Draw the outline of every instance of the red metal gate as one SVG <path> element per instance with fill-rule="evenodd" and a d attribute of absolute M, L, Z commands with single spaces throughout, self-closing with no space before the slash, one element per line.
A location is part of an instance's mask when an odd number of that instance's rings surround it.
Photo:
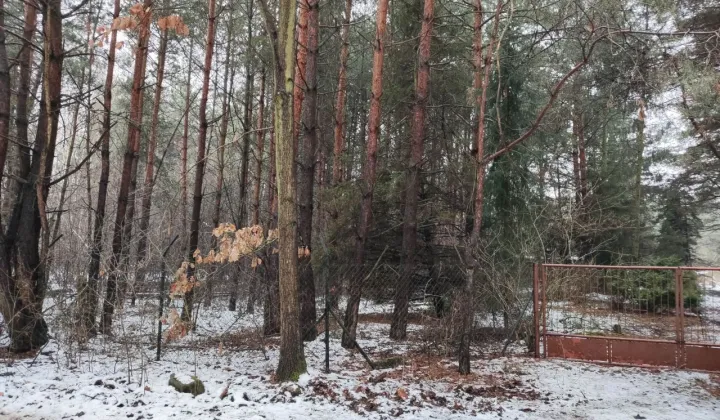
<path fill-rule="evenodd" d="M 534 320 L 536 357 L 552 357 L 590 361 L 615 365 L 672 367 L 697 370 L 720 371 L 720 267 L 609 266 L 558 264 L 535 264 L 534 269 Z"/>

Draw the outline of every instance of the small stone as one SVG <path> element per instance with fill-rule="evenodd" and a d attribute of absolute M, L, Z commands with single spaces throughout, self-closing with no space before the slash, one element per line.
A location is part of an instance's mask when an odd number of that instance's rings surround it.
<path fill-rule="evenodd" d="M 103 385 L 103 381 L 99 379 L 95 381 L 94 385 L 97 386 L 101 386 Z"/>

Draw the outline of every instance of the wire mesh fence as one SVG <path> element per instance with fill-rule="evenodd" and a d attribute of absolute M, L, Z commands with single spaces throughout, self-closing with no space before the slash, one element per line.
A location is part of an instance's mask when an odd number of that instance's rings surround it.
<path fill-rule="evenodd" d="M 536 351 L 542 355 L 567 357 L 576 345 L 576 358 L 634 364 L 654 364 L 714 370 L 720 345 L 720 270 L 684 267 L 607 267 L 593 268 L 547 264 L 536 273 L 537 288 L 529 265 L 511 273 L 489 265 L 477 269 L 473 294 L 473 354 L 478 355 L 509 350 L 515 353 Z M 279 346 L 279 306 L 276 260 L 266 256 L 263 263 L 255 266 L 248 261 L 199 267 L 195 273 L 200 284 L 195 288 L 191 320 L 180 334 L 174 326 L 186 303 L 182 295 L 170 293 L 173 269 L 161 266 L 122 278 L 128 287 L 115 311 L 112 334 L 100 336 L 89 344 L 76 340 L 74 310 L 76 297 L 74 276 L 53 275 L 44 310 L 53 339 L 64 347 L 65 353 L 78 360 L 89 355 L 88 349 L 118 360 L 139 372 L 148 361 L 159 360 L 175 363 L 194 363 L 201 355 L 203 360 L 219 360 L 230 352 L 257 351 L 266 357 Z M 378 261 L 361 265 L 322 260 L 312 266 L 314 295 L 300 297 L 301 302 L 314 302 L 315 328 L 304 331 L 305 338 L 315 340 L 305 350 L 318 353 L 312 360 L 322 360 L 324 339 L 334 346 L 328 361 L 333 368 L 333 355 L 339 350 L 343 332 L 354 328 L 357 347 L 374 367 L 392 356 L 416 354 L 455 355 L 460 340 L 462 317 L 455 304 L 465 292 L 466 268 L 454 262 L 438 260 L 430 264 L 418 264 L 411 272 L 402 264 Z M 361 285 L 356 326 L 349 325 L 346 316 L 352 285 Z M 392 328 L 405 330 L 402 339 L 391 339 Z M 307 275 L 309 260 L 301 262 L 300 275 Z M 100 289 L 98 299 L 105 295 Z"/>
<path fill-rule="evenodd" d="M 439 341 L 446 341 L 450 337 L 434 336 L 451 321 L 451 298 L 456 288 L 465 280 L 460 269 L 446 269 L 433 275 L 426 272 L 408 276 L 404 274 L 401 265 L 370 263 L 361 265 L 353 264 L 334 264 L 320 267 L 313 270 L 315 284 L 314 295 L 310 297 L 315 304 L 316 333 L 324 334 L 326 327 L 331 339 L 340 339 L 345 326 L 345 317 L 350 287 L 353 283 L 360 284 L 362 292 L 358 310 L 356 336 L 359 347 L 372 357 L 381 357 L 396 350 L 403 351 L 415 346 L 439 346 Z M 160 338 L 162 359 L 175 359 L 192 356 L 186 350 L 231 349 L 260 350 L 277 344 L 279 330 L 277 289 L 268 273 L 270 264 L 253 267 L 247 264 L 232 264 L 197 272 L 202 284 L 195 291 L 192 328 L 185 337 L 169 337 L 171 317 L 181 313 L 184 303 L 182 297 L 166 299 L 161 329 L 154 332 Z M 134 315 L 124 310 L 126 316 L 158 315 L 159 296 L 167 296 L 167 290 L 160 294 L 161 285 L 156 276 L 143 282 L 142 289 L 136 292 L 138 299 L 137 308 L 146 308 Z M 402 316 L 406 320 L 408 341 L 386 341 L 391 324 Z M 407 297 L 407 304 L 401 304 L 402 311 L 396 310 L 395 302 L 399 295 Z M 325 324 L 326 307 L 330 320 Z M 301 263 L 300 272 L 308 268 Z M 316 336 L 306 332 L 306 338 Z"/>
<path fill-rule="evenodd" d="M 543 354 L 551 356 L 600 361 L 621 364 L 676 366 L 712 370 L 720 369 L 720 364 L 716 360 L 720 353 L 720 274 L 717 268 L 618 266 L 581 266 L 548 264 L 541 267 L 537 274 L 539 308 L 536 330 L 542 333 Z"/>

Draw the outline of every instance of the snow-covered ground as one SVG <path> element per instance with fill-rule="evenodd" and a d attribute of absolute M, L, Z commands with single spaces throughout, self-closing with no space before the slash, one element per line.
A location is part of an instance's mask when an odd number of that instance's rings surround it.
<path fill-rule="evenodd" d="M 406 358 L 402 365 L 391 369 L 370 371 L 360 355 L 340 348 L 338 331 L 333 330 L 331 341 L 331 374 L 323 373 L 324 343 L 320 340 L 308 343 L 305 350 L 310 374 L 300 377 L 299 388 L 273 382 L 272 375 L 278 358 L 277 341 L 271 339 L 264 343 L 263 349 L 241 351 L 222 346 L 191 350 L 168 349 L 161 362 L 152 361 L 155 350 L 138 345 L 130 347 L 132 355 L 127 354 L 123 346 L 96 339 L 85 352 L 71 352 L 54 340 L 34 359 L 4 361 L 0 369 L 0 418 L 5 419 L 233 419 L 358 419 L 362 418 L 453 419 L 469 418 L 556 419 L 717 419 L 720 412 L 720 382 L 717 377 L 695 372 L 610 367 L 558 360 L 535 360 L 526 356 L 477 358 L 473 363 L 473 374 L 467 377 L 456 375 L 454 360 L 438 356 L 422 355 Z M 389 324 L 363 324 L 361 344 L 372 349 L 371 354 L 379 354 L 381 350 L 400 355 L 413 354 L 419 344 L 395 345 L 387 337 Z M 193 375 L 204 381 L 206 393 L 194 397 L 176 392 L 167 382 L 172 373 L 185 382 Z M 227 388 L 227 398 L 219 397 Z M 419 330 L 414 325 L 410 334 Z"/>
<path fill-rule="evenodd" d="M 545 419 L 720 419 L 720 376 L 688 371 L 612 367 L 559 360 L 535 360 L 525 355 L 522 343 L 509 346 L 511 357 L 498 357 L 502 343 L 490 342 L 474 349 L 473 374 L 464 378 L 456 373 L 457 362 L 439 354 L 432 323 L 422 315 L 432 310 L 426 303 L 413 303 L 408 342 L 398 342 L 388 339 L 391 304 L 362 301 L 357 340 L 375 361 L 394 355 L 404 358 L 398 367 L 371 371 L 359 353 L 347 351 L 340 346 L 340 329 L 331 328 L 330 373 L 324 373 L 324 344 L 321 337 L 305 346 L 309 374 L 302 376 L 297 386 L 275 383 L 272 375 L 278 359 L 278 338 L 262 338 L 262 311 L 251 314 L 227 311 L 225 301 L 216 300 L 210 308 L 199 308 L 196 331 L 163 349 L 161 362 L 154 361 L 158 305 L 153 299 L 139 300 L 136 307 L 127 306 L 116 315 L 114 338 L 95 337 L 85 349 L 78 349 L 67 336 L 68 301 L 48 298 L 45 308 L 53 339 L 35 358 L 10 361 L 0 358 L 0 419 L 229 419 L 353 419 L 366 418 L 447 419 L 478 418 Z M 199 395 L 181 394 L 167 384 L 172 373 L 185 383 L 194 375 L 204 382 L 205 393 Z M 555 322 L 568 315 L 570 307 L 558 307 L 551 314 Z M 494 324 L 489 315 L 476 319 L 481 327 Z M 0 346 L 7 343 L 7 335 L 0 333 Z M 601 324 L 612 325 L 613 319 L 601 319 Z"/>

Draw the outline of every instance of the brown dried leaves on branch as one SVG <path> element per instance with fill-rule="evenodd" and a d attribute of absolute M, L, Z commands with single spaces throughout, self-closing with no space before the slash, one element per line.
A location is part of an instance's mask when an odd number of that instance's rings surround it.
<path fill-rule="evenodd" d="M 129 16 L 122 16 L 114 19 L 111 28 L 113 30 L 134 30 L 145 17 L 149 11 L 149 9 L 144 9 L 142 3 L 137 3 L 129 9 Z M 175 31 L 180 36 L 189 36 L 189 28 L 184 22 L 181 16 L 175 15 L 169 15 L 171 16 L 160 17 L 157 21 L 157 25 L 161 31 Z M 105 27 L 101 27 L 103 31 L 105 31 Z"/>
<path fill-rule="evenodd" d="M 183 36 L 189 36 L 189 30 L 188 26 L 184 23 L 182 17 L 177 15 L 169 15 L 171 16 L 162 17 L 158 19 L 157 24 L 161 31 L 174 30 L 178 35 Z"/>
<path fill-rule="evenodd" d="M 193 254 L 194 262 L 184 261 L 174 274 L 174 279 L 170 287 L 170 298 L 181 298 L 201 283 L 193 274 L 196 266 L 206 264 L 221 264 L 238 262 L 242 258 L 249 258 L 253 270 L 264 263 L 259 256 L 259 251 L 275 243 L 278 239 L 277 230 L 269 230 L 266 235 L 263 228 L 258 225 L 237 229 L 234 224 L 226 223 L 215 228 L 212 233 L 216 240 L 216 248 L 210 250 L 204 257 L 200 249 L 195 250 Z M 163 322 L 172 325 L 166 333 L 166 340 L 174 340 L 183 337 L 188 331 L 187 326 L 176 313 L 171 312 Z M 298 252 L 298 259 L 310 258 L 310 250 L 306 247 L 299 247 Z M 276 253 L 277 249 L 273 248 L 271 252 Z"/>

